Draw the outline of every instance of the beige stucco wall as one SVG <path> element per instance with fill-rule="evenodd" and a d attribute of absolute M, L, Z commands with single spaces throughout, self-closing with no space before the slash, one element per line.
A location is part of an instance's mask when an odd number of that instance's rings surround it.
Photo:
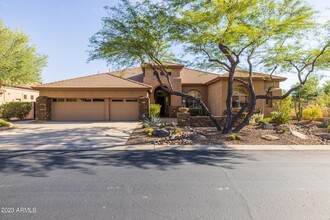
<path fill-rule="evenodd" d="M 185 93 L 187 93 L 192 90 L 196 90 L 199 91 L 202 97 L 202 101 L 206 103 L 208 102 L 208 87 L 205 85 L 191 85 L 187 84 L 182 86 L 182 91 Z"/>
<path fill-rule="evenodd" d="M 182 91 L 182 82 L 180 76 L 180 72 L 182 68 L 172 68 L 171 70 L 171 74 L 170 78 L 173 88 L 174 91 Z M 143 82 L 145 84 L 152 86 L 152 91 L 153 91 L 158 87 L 159 87 L 159 84 L 156 76 L 154 75 L 153 74 L 153 70 L 150 68 L 146 68 L 145 71 L 145 76 Z M 181 97 L 171 95 L 170 104 L 172 106 L 181 106 L 182 101 Z M 168 81 L 167 80 L 165 76 L 160 76 L 161 81 L 162 81 L 165 86 L 169 87 Z M 154 96 L 153 92 L 150 94 L 150 100 L 152 104 L 155 103 Z"/>
<path fill-rule="evenodd" d="M 218 82 L 208 85 L 207 89 L 208 93 L 208 99 L 207 104 L 210 110 L 214 115 L 219 116 L 223 115 L 223 113 L 225 106 L 225 98 L 223 95 L 223 82 L 219 81 Z"/>
<path fill-rule="evenodd" d="M 208 105 L 213 114 L 219 116 L 223 115 L 224 112 L 226 108 L 226 103 L 225 105 L 227 95 L 228 85 L 228 81 L 225 79 L 218 81 L 209 85 L 208 86 Z M 264 95 L 271 83 L 260 80 L 254 80 L 254 85 L 256 94 L 259 95 Z M 265 117 L 269 116 L 269 113 L 276 110 L 274 107 L 274 105 L 271 107 L 266 106 L 266 100 L 257 100 L 256 109 L 260 109 L 265 115 Z M 279 82 L 275 82 L 275 86 L 273 90 L 272 89 L 273 95 L 281 95 L 282 90 L 280 89 L 279 88 Z M 233 85 L 234 89 L 235 88 L 239 86 L 242 86 L 242 84 L 236 81 L 235 81 Z M 275 100 L 272 102 L 275 103 Z"/>
<path fill-rule="evenodd" d="M 18 101 L 25 102 L 35 102 L 37 97 L 39 96 L 39 92 L 34 90 L 20 88 L 6 87 L 1 87 L 1 90 L 5 93 L 0 94 L 0 104 L 7 102 L 20 102 Z M 26 99 L 25 97 L 26 95 Z"/>

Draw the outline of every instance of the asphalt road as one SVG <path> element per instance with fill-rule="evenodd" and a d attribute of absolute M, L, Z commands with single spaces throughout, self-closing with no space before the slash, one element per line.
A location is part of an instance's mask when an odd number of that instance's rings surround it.
<path fill-rule="evenodd" d="M 185 219 L 189 220 L 196 219 L 277 219 L 330 219 L 330 151 L 218 151 L 198 152 L 176 151 L 152 152 L 144 151 L 136 152 L 128 151 L 120 152 L 98 151 L 83 152 L 63 151 L 40 151 L 36 152 L 0 152 L 0 219 L 40 219 L 44 220 L 59 219 L 77 219 L 81 220 L 108 219 Z"/>

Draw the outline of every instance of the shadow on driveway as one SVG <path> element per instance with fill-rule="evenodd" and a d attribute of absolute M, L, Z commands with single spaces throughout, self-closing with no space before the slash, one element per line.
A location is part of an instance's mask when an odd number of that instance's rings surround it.
<path fill-rule="evenodd" d="M 93 175 L 97 175 L 96 166 L 107 166 L 133 168 L 146 169 L 156 169 L 164 171 L 177 168 L 181 165 L 186 163 L 191 164 L 203 165 L 220 167 L 228 169 L 233 169 L 235 165 L 243 163 L 246 160 L 256 160 L 247 154 L 236 151 L 177 151 L 172 151 L 0 151 L 0 173 L 5 174 L 18 174 L 35 177 L 48 177 L 48 172 L 63 169 L 69 169 L 84 174 Z"/>
<path fill-rule="evenodd" d="M 57 147 L 64 147 L 68 150 L 85 150 L 94 145 L 109 145 L 109 146 L 121 144 L 125 144 L 130 135 L 129 129 L 125 129 L 114 126 L 103 127 L 101 126 L 74 128 L 70 128 L 59 130 L 57 130 L 51 127 L 34 127 L 15 129 L 6 133 L 0 133 L 0 149 L 7 150 L 11 146 L 24 150 L 34 150 L 39 147 L 50 146 L 49 149 L 62 149 Z"/>

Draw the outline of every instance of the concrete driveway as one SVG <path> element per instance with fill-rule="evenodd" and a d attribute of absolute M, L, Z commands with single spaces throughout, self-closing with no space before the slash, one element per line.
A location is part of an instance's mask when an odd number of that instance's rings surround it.
<path fill-rule="evenodd" d="M 50 150 L 76 150 L 99 149 L 108 149 L 112 147 L 125 145 L 125 144 L 131 133 L 138 124 L 138 122 L 47 122 L 43 123 L 29 122 L 18 122 L 20 123 L 15 123 L 16 129 L 4 130 L 6 131 L 0 131 L 0 150 L 43 150 L 41 149 Z"/>

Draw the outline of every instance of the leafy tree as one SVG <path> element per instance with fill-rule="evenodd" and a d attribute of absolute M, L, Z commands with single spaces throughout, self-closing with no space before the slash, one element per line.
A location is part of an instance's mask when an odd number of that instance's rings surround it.
<path fill-rule="evenodd" d="M 180 7 L 179 23 L 181 27 L 177 39 L 185 44 L 187 50 L 198 55 L 198 62 L 203 66 L 209 66 L 226 70 L 229 74 L 226 105 L 227 109 L 226 123 L 222 133 L 237 132 L 248 123 L 255 110 L 256 100 L 261 99 L 284 99 L 293 91 L 303 86 L 316 66 L 321 67 L 325 60 L 323 55 L 328 53 L 329 42 L 323 39 L 321 41 L 324 45 L 319 48 L 317 44 L 314 48 L 303 48 L 300 53 L 295 53 L 300 39 L 315 30 L 318 25 L 313 20 L 315 12 L 300 0 L 282 0 L 270 1 L 266 0 L 212 1 L 172 1 Z M 268 88 L 266 94 L 255 95 L 253 79 L 253 70 L 260 68 L 266 69 L 270 72 L 269 79 L 279 70 L 292 70 L 294 66 L 300 65 L 300 63 L 305 63 L 305 67 L 300 68 L 298 74 L 301 83 L 286 94 L 279 96 L 270 96 L 272 87 Z M 246 105 L 234 116 L 232 112 L 233 81 L 240 81 L 250 91 L 251 101 Z M 240 65 L 247 66 L 249 76 L 246 81 L 235 77 L 235 71 Z M 248 113 L 241 124 L 233 128 L 234 124 L 246 109 Z M 302 73 L 310 67 L 308 74 Z"/>
<path fill-rule="evenodd" d="M 184 98 L 189 98 L 197 102 L 208 115 L 216 126 L 218 130 L 221 130 L 221 126 L 214 116 L 202 100 L 194 97 L 182 92 L 174 90 L 172 84 L 169 71 L 162 62 L 165 60 L 175 60 L 176 58 L 171 51 L 172 36 L 170 35 L 170 31 L 173 27 L 173 11 L 159 4 L 153 4 L 148 0 L 132 4 L 127 0 L 123 0 L 122 3 L 114 7 L 106 7 L 110 16 L 103 18 L 103 28 L 90 39 L 91 47 L 90 56 L 89 60 L 98 59 L 105 59 L 111 64 L 116 64 L 121 67 L 124 66 L 130 66 L 138 63 L 152 68 L 162 89 L 167 92 L 173 95 L 180 96 Z M 163 81 L 160 76 L 161 74 L 165 76 L 165 80 L 169 87 L 165 87 Z"/>
<path fill-rule="evenodd" d="M 41 54 L 37 53 L 35 45 L 30 45 L 30 41 L 28 36 L 22 32 L 10 30 L 9 28 L 4 26 L 0 19 L 0 85 L 18 85 L 22 84 L 40 82 L 40 75 L 42 68 L 46 66 L 46 56 Z"/>
<path fill-rule="evenodd" d="M 329 80 L 327 81 L 326 82 L 322 87 L 322 92 L 324 92 L 326 94 L 330 94 L 330 81 Z"/>
<path fill-rule="evenodd" d="M 319 79 L 316 77 L 310 77 L 306 82 L 304 86 L 298 89 L 292 93 L 292 97 L 294 102 L 296 117 L 297 115 L 297 120 L 302 120 L 302 116 L 303 110 L 302 102 L 307 103 L 307 105 L 309 101 L 316 98 L 319 93 L 319 89 L 318 87 L 319 83 Z M 294 88 L 300 84 L 298 83 L 293 86 Z"/>
<path fill-rule="evenodd" d="M 254 114 L 257 99 L 284 99 L 297 89 L 301 88 L 306 82 L 311 73 L 318 69 L 327 68 L 325 64 L 329 59 L 329 42 L 320 31 L 319 38 L 322 46 L 315 44 L 311 48 L 300 47 L 299 43 L 308 33 L 326 29 L 314 22 L 314 11 L 300 0 L 217 0 L 203 1 L 171 0 L 153 3 L 147 0 L 141 3 L 131 4 L 128 0 L 124 0 L 122 4 L 109 10 L 109 17 L 105 18 L 102 30 L 91 38 L 91 59 L 107 59 L 110 63 L 129 64 L 139 61 L 152 67 L 159 82 L 163 85 L 160 79 L 158 70 L 163 73 L 171 88 L 161 87 L 172 94 L 187 97 L 187 95 L 172 89 L 168 71 L 161 62 L 165 59 L 174 58 L 170 51 L 172 43 L 179 43 L 184 46 L 184 52 L 192 54 L 196 59 L 195 65 L 207 68 L 226 70 L 229 74 L 226 104 L 227 112 L 226 120 L 223 128 L 217 123 L 212 114 L 203 102 L 198 99 L 194 100 L 200 104 L 216 125 L 218 130 L 224 133 L 237 132 L 249 123 L 250 117 Z M 278 70 L 295 71 L 299 79 L 299 84 L 282 96 L 271 96 L 271 87 L 263 94 L 255 94 L 253 79 L 253 71 L 262 68 L 269 70 L 269 80 Z M 232 107 L 233 85 L 234 80 L 242 83 L 250 93 L 251 100 L 237 113 L 233 114 Z M 235 77 L 236 68 L 248 68 L 248 78 L 244 79 Z M 234 127 L 238 119 L 243 116 L 244 111 L 248 111 L 242 123 Z"/>

